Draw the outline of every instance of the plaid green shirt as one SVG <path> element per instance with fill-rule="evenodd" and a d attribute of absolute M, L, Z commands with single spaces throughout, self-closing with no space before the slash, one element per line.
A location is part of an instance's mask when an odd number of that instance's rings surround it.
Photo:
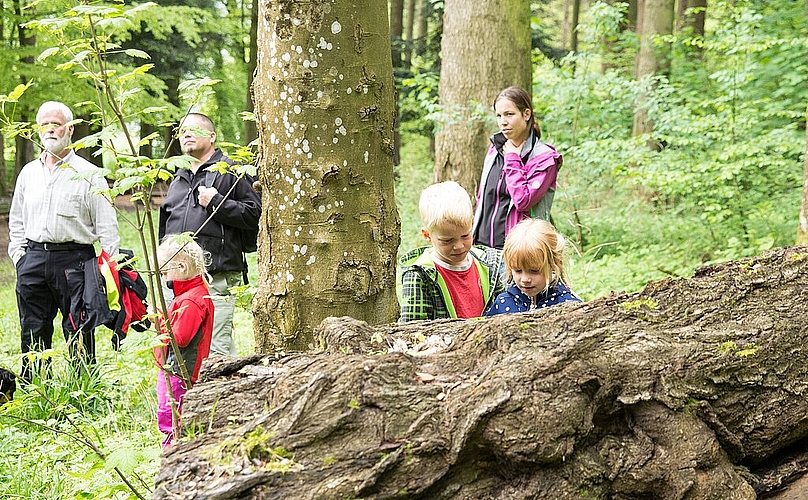
<path fill-rule="evenodd" d="M 399 322 L 456 317 L 451 299 L 442 283 L 432 258 L 432 246 L 415 249 L 402 256 L 399 262 L 402 285 L 399 298 L 400 312 Z M 487 276 L 481 276 L 483 297 L 485 304 L 483 316 L 497 295 L 505 290 L 503 251 L 483 246 L 474 246 L 470 251 L 475 263 L 487 271 Z"/>

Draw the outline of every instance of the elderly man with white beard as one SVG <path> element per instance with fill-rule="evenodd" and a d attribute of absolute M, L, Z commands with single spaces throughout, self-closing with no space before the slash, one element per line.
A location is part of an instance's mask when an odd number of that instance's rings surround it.
<path fill-rule="evenodd" d="M 64 103 L 49 101 L 41 105 L 36 116 L 42 152 L 38 158 L 24 166 L 17 179 L 9 216 L 9 255 L 16 266 L 17 278 L 16 290 L 21 330 L 21 350 L 23 354 L 21 382 L 32 381 L 32 364 L 26 354 L 52 348 L 53 324 L 57 311 L 61 312 L 63 333 L 72 359 L 77 367 L 93 365 L 95 358 L 94 328 L 77 331 L 77 318 L 70 317 L 71 304 L 80 298 L 84 288 L 84 263 L 96 257 L 96 243 L 111 255 L 117 253 L 119 242 L 117 218 L 111 200 L 96 191 L 108 187 L 98 167 L 78 156 L 70 147 L 74 130 L 72 112 Z M 91 170 L 98 170 L 99 174 L 85 175 Z"/>

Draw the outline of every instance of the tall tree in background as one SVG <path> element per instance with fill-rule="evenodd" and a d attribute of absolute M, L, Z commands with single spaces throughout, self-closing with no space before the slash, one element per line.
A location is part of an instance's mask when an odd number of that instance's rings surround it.
<path fill-rule="evenodd" d="M 263 211 L 259 245 L 259 286 L 253 304 L 256 350 L 263 353 L 277 348 L 305 349 L 313 339 L 314 328 L 327 316 L 350 316 L 375 324 L 395 321 L 399 309 L 395 293 L 395 261 L 400 235 L 400 224 L 393 191 L 392 141 L 394 110 L 394 91 L 386 0 L 369 0 L 363 3 L 335 2 L 314 3 L 304 0 L 291 0 L 282 2 L 261 2 L 259 9 L 258 64 L 254 88 L 261 152 L 259 174 L 263 187 Z"/>
<path fill-rule="evenodd" d="M 679 0 L 677 7 L 677 31 L 683 31 L 689 29 L 692 35 L 704 37 L 705 31 L 705 27 L 707 0 Z"/>
<path fill-rule="evenodd" d="M 413 44 L 415 21 L 417 16 L 416 5 L 416 0 L 407 0 L 406 7 L 406 12 L 407 16 L 404 31 L 404 38 L 406 41 L 406 47 L 404 53 L 404 57 L 407 63 L 411 63 L 413 51 Z"/>
<path fill-rule="evenodd" d="M 252 5 L 250 13 L 249 48 L 247 66 L 247 86 L 246 109 L 249 112 L 254 112 L 254 100 L 252 91 L 255 72 L 257 65 L 257 37 L 258 15 L 258 0 L 252 0 Z M 248 144 L 258 137 L 256 122 L 251 120 L 246 120 L 244 126 L 244 138 L 243 143 Z"/>
<path fill-rule="evenodd" d="M 530 5 L 523 0 L 502 0 L 486 2 L 469 2 L 465 0 L 446 0 L 445 5 L 442 46 L 442 61 L 439 89 L 439 99 L 443 114 L 436 138 L 435 181 L 456 180 L 471 194 L 476 194 L 482 162 L 487 149 L 487 139 L 491 131 L 492 103 L 499 91 L 508 86 L 517 85 L 531 93 L 531 60 Z"/>
<path fill-rule="evenodd" d="M 33 65 L 36 40 L 36 36 L 22 25 L 27 20 L 23 13 L 23 5 L 22 0 L 13 0 L 13 9 L 15 16 L 15 29 L 17 33 L 19 46 L 16 52 L 19 59 L 19 83 L 24 83 L 33 76 L 27 69 Z M 8 185 L 16 184 L 16 177 L 24 165 L 33 160 L 34 156 L 33 143 L 21 136 L 17 136 L 15 140 L 15 157 L 14 174 Z M 33 107 L 23 104 L 19 110 L 19 121 L 28 121 L 35 112 Z"/>
<path fill-rule="evenodd" d="M 639 17 L 642 22 L 640 33 L 641 44 L 635 68 L 635 75 L 637 80 L 652 76 L 658 73 L 665 73 L 669 70 L 670 58 L 670 48 L 668 44 L 657 43 L 658 37 L 671 34 L 673 29 L 674 9 L 674 0 L 643 0 L 642 5 L 642 10 Z M 640 135 L 649 133 L 653 131 L 653 122 L 648 119 L 647 112 L 643 107 L 644 98 L 641 94 L 638 100 L 638 107 L 635 113 L 633 129 L 633 135 Z M 649 144 L 655 148 L 660 147 L 652 140 Z"/>
<path fill-rule="evenodd" d="M 797 233 L 796 244 L 801 245 L 808 245 L 808 127 L 806 127 L 806 137 L 804 153 L 803 174 L 802 201 L 800 211 L 798 232 Z M 805 118 L 807 124 L 808 122 L 808 107 L 806 107 Z"/>

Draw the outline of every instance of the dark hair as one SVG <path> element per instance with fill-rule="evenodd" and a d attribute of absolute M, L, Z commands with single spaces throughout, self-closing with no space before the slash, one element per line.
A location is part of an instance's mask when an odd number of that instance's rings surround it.
<path fill-rule="evenodd" d="M 525 90 L 516 86 L 510 86 L 499 93 L 495 99 L 493 106 L 496 107 L 496 103 L 503 99 L 507 99 L 512 102 L 522 114 L 527 109 L 531 110 L 530 124 L 535 134 L 537 139 L 541 139 L 541 130 L 533 109 L 530 97 Z"/>

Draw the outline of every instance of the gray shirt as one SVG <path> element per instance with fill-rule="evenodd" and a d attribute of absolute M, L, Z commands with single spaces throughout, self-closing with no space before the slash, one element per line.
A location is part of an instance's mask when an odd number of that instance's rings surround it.
<path fill-rule="evenodd" d="M 8 253 L 15 265 L 26 250 L 27 240 L 51 243 L 72 242 L 91 245 L 99 241 L 102 248 L 112 256 L 117 252 L 120 241 L 116 213 L 111 201 L 97 190 L 108 188 L 105 178 L 98 174 L 88 175 L 88 171 L 100 169 L 71 151 L 52 172 L 44 163 L 41 157 L 25 165 L 19 175 L 12 200 L 9 218 L 9 240 Z"/>

